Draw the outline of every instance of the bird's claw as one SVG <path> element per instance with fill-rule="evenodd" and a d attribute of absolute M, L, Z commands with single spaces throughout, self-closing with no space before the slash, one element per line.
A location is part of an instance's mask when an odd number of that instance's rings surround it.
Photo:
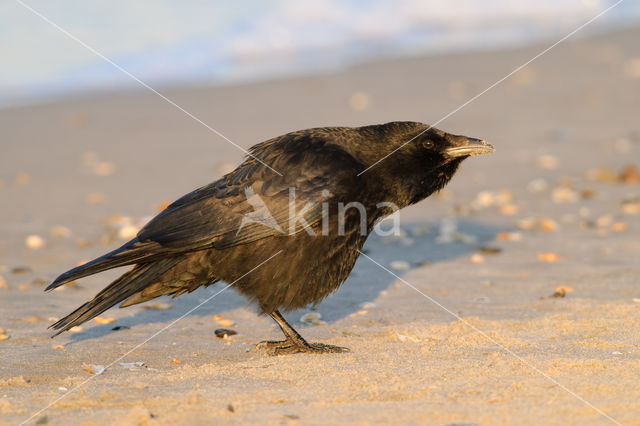
<path fill-rule="evenodd" d="M 315 353 L 319 354 L 324 353 L 343 353 L 350 352 L 349 348 L 319 343 L 298 342 L 294 342 L 290 340 L 285 340 L 283 341 L 264 341 L 257 344 L 252 351 L 257 352 L 263 352 L 267 355 L 273 356 L 293 354 L 296 353 Z"/>

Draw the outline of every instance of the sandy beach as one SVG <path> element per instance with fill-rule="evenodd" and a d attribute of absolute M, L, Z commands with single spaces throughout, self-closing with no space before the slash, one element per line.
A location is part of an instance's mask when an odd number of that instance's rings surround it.
<path fill-rule="evenodd" d="M 250 350 L 260 340 L 280 338 L 280 330 L 231 289 L 221 283 L 175 299 L 162 299 L 125 309 L 113 308 L 81 328 L 52 339 L 47 326 L 89 299 L 124 270 L 91 276 L 47 294 L 42 290 L 61 272 L 119 246 L 167 202 L 217 178 L 239 164 L 244 152 L 149 91 L 104 93 L 35 106 L 0 110 L 1 146 L 0 185 L 0 424 L 135 424 L 379 424 L 612 424 L 640 425 L 640 107 L 640 27 L 566 41 L 439 124 L 442 130 L 486 139 L 497 148 L 492 155 L 468 159 L 445 191 L 401 212 L 402 235 L 394 238 L 371 237 L 349 280 L 314 310 L 306 309 L 286 316 L 308 340 L 350 347 L 350 354 L 267 357 Z M 157 88 L 166 96 L 243 148 L 292 130 L 323 126 L 354 126 L 400 120 L 434 123 L 546 48 L 547 44 L 520 49 L 391 60 L 360 65 L 338 73 L 226 87 Z M 220 328 L 233 329 L 237 334 L 221 340 L 213 332 Z M 321 315 L 315 326 L 300 319 L 311 311 Z"/>

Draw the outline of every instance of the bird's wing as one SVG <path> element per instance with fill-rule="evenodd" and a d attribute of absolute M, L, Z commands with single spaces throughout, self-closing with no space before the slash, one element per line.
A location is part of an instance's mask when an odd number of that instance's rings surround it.
<path fill-rule="evenodd" d="M 285 146 L 279 148 L 270 140 L 262 151 L 254 150 L 275 169 L 281 171 L 282 177 L 251 157 L 234 171 L 220 180 L 189 193 L 172 204 L 164 211 L 149 222 L 137 235 L 139 242 L 154 241 L 169 249 L 190 250 L 212 247 L 221 249 L 257 240 L 268 236 L 294 234 L 318 223 L 327 212 L 322 203 L 334 197 L 337 188 L 344 187 L 345 181 L 354 179 L 358 169 L 351 157 L 339 149 L 323 147 L 311 140 L 298 137 L 288 144 L 278 141 Z"/>

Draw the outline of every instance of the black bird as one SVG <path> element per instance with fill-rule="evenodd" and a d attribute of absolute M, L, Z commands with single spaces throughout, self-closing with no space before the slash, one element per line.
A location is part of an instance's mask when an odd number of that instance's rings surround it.
<path fill-rule="evenodd" d="M 449 134 L 418 122 L 392 122 L 355 128 L 333 127 L 300 130 L 253 145 L 245 162 L 229 174 L 178 199 L 144 226 L 136 237 L 119 248 L 59 276 L 46 290 L 51 290 L 67 282 L 124 265 L 135 266 L 73 312 L 52 325 L 58 334 L 93 318 L 118 303 L 122 308 L 165 295 L 177 296 L 220 281 L 230 283 L 276 321 L 285 335 L 285 341 L 261 342 L 258 346 L 270 354 L 305 352 L 344 352 L 347 348 L 307 342 L 285 320 L 280 312 L 298 309 L 312 303 L 316 304 L 338 288 L 347 278 L 367 237 L 377 222 L 394 211 L 420 201 L 444 187 L 466 157 L 493 152 L 493 147 L 482 140 Z"/>

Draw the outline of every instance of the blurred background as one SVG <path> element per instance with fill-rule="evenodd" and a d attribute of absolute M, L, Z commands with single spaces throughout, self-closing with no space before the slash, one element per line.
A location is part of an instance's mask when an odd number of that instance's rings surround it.
<path fill-rule="evenodd" d="M 535 1 L 479 0 L 404 0 L 392 1 L 339 0 L 302 2 L 290 0 L 228 2 L 188 0 L 177 2 L 167 0 L 135 2 L 104 0 L 81 3 L 71 0 L 56 1 L 31 0 L 24 2 L 48 19 L 150 85 L 221 84 L 266 80 L 270 78 L 335 71 L 356 63 L 384 58 L 514 47 L 560 38 L 612 4 L 614 0 L 541 0 Z M 15 1 L 5 1 L 0 7 L 0 107 L 106 89 L 136 87 L 137 83 L 107 62 L 69 38 Z M 581 35 L 631 25 L 640 18 L 640 3 L 626 0 L 590 26 Z"/>
<path fill-rule="evenodd" d="M 123 270 L 107 271 L 44 294 L 44 287 L 65 270 L 110 251 L 136 235 L 139 228 L 172 201 L 236 168 L 251 145 L 294 130 L 325 126 L 356 126 L 400 120 L 421 121 L 449 132 L 487 139 L 497 149 L 493 154 L 465 160 L 452 182 L 441 192 L 400 212 L 402 233 L 396 238 L 370 237 L 367 255 L 449 309 L 449 313 L 362 256 L 345 285 L 316 308 L 326 326 L 309 325 L 300 319 L 310 308 L 287 316 L 307 337 L 351 347 L 353 354 L 313 362 L 302 356 L 269 360 L 246 353 L 247 346 L 276 334 L 270 319 L 257 316 L 244 298 L 228 290 L 135 352 L 128 361 L 145 362 L 145 370 L 135 373 L 118 366 L 50 410 L 37 423 L 74 424 L 99 418 L 113 425 L 131 410 L 132 401 L 142 401 L 161 423 L 188 424 L 230 422 L 279 424 L 285 421 L 343 423 L 472 424 L 599 424 L 598 413 L 458 321 L 450 312 L 455 312 L 624 424 L 640 424 L 640 389 L 637 382 L 640 327 L 640 168 L 640 1 L 558 0 L 235 1 L 5 0 L 0 2 L 0 411 L 1 420 L 17 424 L 89 376 L 82 365 L 106 365 L 222 288 L 216 285 L 173 299 L 104 313 L 103 318 L 51 341 L 46 326 L 94 296 Z M 229 340 L 212 337 L 218 314 L 230 320 L 238 334 Z M 614 4 L 614 8 L 544 54 L 540 53 Z M 167 100 L 135 81 L 131 75 L 161 92 Z M 150 420 L 134 413 L 127 425 Z"/>

